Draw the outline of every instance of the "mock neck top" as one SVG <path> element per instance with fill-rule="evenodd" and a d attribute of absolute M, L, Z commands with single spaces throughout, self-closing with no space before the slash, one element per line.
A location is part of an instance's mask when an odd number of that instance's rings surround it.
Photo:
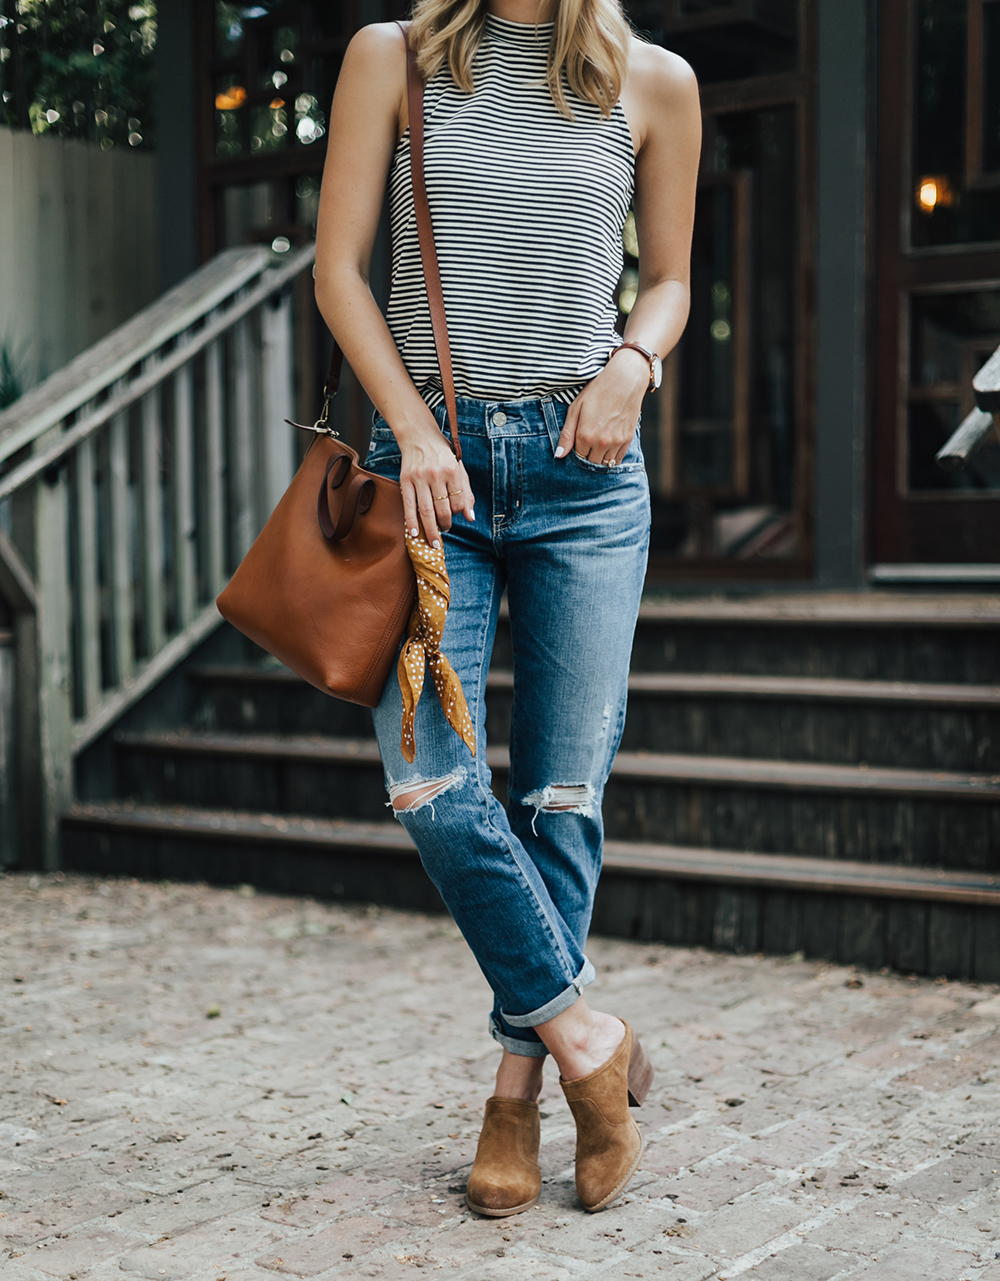
<path fill-rule="evenodd" d="M 610 350 L 619 343 L 613 294 L 622 270 L 622 231 L 634 191 L 633 141 L 619 101 L 608 118 L 565 86 L 574 121 L 557 111 L 545 79 L 553 23 L 521 24 L 488 15 L 473 65 L 474 93 L 461 92 L 445 65 L 424 87 L 425 179 L 441 274 L 457 395 L 492 401 L 553 398 L 568 404 L 605 365 Z M 415 222 L 407 129 L 397 146 L 388 182 L 393 274 L 386 320 L 407 369 L 427 403 L 434 408 L 443 398 Z"/>

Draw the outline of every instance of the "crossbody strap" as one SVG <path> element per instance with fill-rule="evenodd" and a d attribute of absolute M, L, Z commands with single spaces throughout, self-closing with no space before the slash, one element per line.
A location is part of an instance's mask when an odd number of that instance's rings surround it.
<path fill-rule="evenodd" d="M 442 384 L 448 416 L 453 451 L 459 460 L 462 456 L 458 427 L 457 405 L 443 293 L 424 176 L 424 144 L 423 81 L 418 68 L 416 53 L 409 40 L 409 22 L 399 21 L 398 25 L 405 41 L 407 65 L 407 97 L 409 121 L 411 182 L 420 251 Z M 326 418 L 329 398 L 337 393 L 344 354 L 335 339 L 324 390 L 323 422 Z"/>

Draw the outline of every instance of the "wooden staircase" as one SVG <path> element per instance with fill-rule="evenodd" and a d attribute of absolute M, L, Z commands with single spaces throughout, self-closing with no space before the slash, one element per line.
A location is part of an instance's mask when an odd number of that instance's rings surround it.
<path fill-rule="evenodd" d="M 627 728 L 605 797 L 606 865 L 593 924 L 597 932 L 738 950 L 795 952 L 869 966 L 1000 981 L 1000 600 L 916 595 L 817 595 L 649 603 L 643 608 L 634 647 Z M 368 712 L 326 698 L 225 631 L 175 676 L 175 693 L 146 714 L 140 708 L 81 763 L 78 800 L 63 822 L 65 865 L 102 872 L 255 884 L 272 889 L 430 909 L 441 906 L 402 827 L 389 816 Z M 489 760 L 503 795 L 512 679 L 508 636 L 501 627 L 488 686 Z"/>

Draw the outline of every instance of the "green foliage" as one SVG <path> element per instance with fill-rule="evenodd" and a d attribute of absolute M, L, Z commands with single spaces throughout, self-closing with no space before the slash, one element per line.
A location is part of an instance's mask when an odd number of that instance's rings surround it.
<path fill-rule="evenodd" d="M 4 93 L 0 121 L 9 125 L 93 141 L 105 149 L 115 146 L 151 147 L 154 140 L 154 84 L 153 51 L 156 35 L 156 0 L 131 3 L 126 0 L 0 0 L 5 21 L 0 28 L 0 86 Z"/>

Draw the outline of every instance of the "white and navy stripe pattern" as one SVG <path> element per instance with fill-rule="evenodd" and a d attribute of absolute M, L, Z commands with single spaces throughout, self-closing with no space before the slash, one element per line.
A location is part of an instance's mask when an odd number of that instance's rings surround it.
<path fill-rule="evenodd" d="M 475 93 L 462 93 L 445 67 L 426 85 L 424 102 L 426 183 L 442 280 L 457 395 L 503 402 L 549 395 L 568 404 L 604 366 L 610 349 L 620 341 L 614 327 L 617 314 L 613 294 L 622 269 L 622 228 L 633 194 L 634 164 L 630 132 L 620 102 L 606 119 L 596 107 L 567 92 L 576 120 L 567 120 L 554 106 L 544 77 L 552 24 L 525 25 L 489 16 L 474 64 Z M 398 143 L 389 182 L 393 279 L 386 319 L 409 374 L 432 408 L 443 400 L 414 216 L 408 131 Z"/>

